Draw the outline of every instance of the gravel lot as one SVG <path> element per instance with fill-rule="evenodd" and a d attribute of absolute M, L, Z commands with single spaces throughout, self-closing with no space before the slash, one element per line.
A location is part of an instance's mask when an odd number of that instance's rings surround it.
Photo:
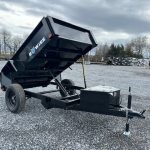
<path fill-rule="evenodd" d="M 98 114 L 94 114 L 85 112 L 79 112 L 68 110 L 57 109 L 55 108 L 48 110 L 44 109 L 39 100 L 35 99 L 29 99 L 26 104 L 26 108 L 25 111 L 18 114 L 13 114 L 8 111 L 5 104 L 4 94 L 1 90 L 0 93 L 0 150 L 14 149 L 21 150 L 31 149 L 56 150 L 110 150 L 108 149 L 116 150 L 125 150 L 129 149 L 134 150 L 150 150 L 150 98 L 149 94 L 150 88 L 150 82 L 149 78 L 150 74 L 150 69 L 148 69 L 137 67 L 111 66 L 87 65 L 86 64 L 87 83 L 89 87 L 99 85 L 108 85 L 116 87 L 122 89 L 123 104 L 126 105 L 127 94 L 128 92 L 128 87 L 131 86 L 132 88 L 133 100 L 133 108 L 137 110 L 147 109 L 147 112 L 145 113 L 146 119 L 142 119 L 134 118 L 131 122 L 131 136 L 127 137 L 122 134 L 124 130 L 125 122 L 125 118 L 119 118 L 111 116 L 107 116 Z M 68 69 L 63 73 L 62 78 L 70 78 L 75 81 L 76 85 L 82 85 L 83 83 L 81 68 L 81 65 L 77 64 L 72 66 L 72 71 Z M 32 90 L 38 91 L 43 90 L 40 88 L 36 88 Z M 1 69 L 5 62 L 1 62 L 0 67 Z M 49 89 L 52 87 L 48 87 L 44 89 Z"/>

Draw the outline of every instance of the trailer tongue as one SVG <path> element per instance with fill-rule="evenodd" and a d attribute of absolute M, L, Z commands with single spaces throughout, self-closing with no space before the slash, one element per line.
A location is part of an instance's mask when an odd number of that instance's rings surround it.
<path fill-rule="evenodd" d="M 126 109 L 120 105 L 120 90 L 112 87 L 100 86 L 89 88 L 81 87 L 75 86 L 74 82 L 68 79 L 61 80 L 61 78 L 58 79 L 63 71 L 69 67 L 93 48 L 97 46 L 92 34 L 89 30 L 74 25 L 49 16 L 43 18 L 12 58 L 12 59 L 8 61 L 1 71 L 1 89 L 5 91 L 6 89 L 6 104 L 9 110 L 14 113 L 18 113 L 23 110 L 25 106 L 26 98 L 33 97 L 40 99 L 43 106 L 48 109 L 54 107 L 69 109 L 73 109 L 82 111 L 86 111 L 103 114 L 126 117 L 128 111 L 128 115 L 131 119 L 134 115 L 141 118 L 144 118 L 143 113 L 135 112 L 130 108 Z M 51 91 L 45 91 L 38 93 L 32 92 L 26 89 L 41 86 L 45 87 L 50 84 L 53 85 L 57 85 L 58 89 Z M 62 96 L 59 98 L 54 98 L 50 96 L 44 95 L 47 93 L 57 92 L 59 91 Z M 77 94 L 75 90 L 79 90 L 81 94 Z"/>

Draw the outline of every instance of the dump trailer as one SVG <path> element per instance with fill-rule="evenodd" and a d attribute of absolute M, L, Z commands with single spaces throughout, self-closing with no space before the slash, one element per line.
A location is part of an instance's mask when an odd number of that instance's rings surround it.
<path fill-rule="evenodd" d="M 120 89 L 108 86 L 103 86 L 87 87 L 86 84 L 84 66 L 84 55 L 97 45 L 91 31 L 64 21 L 48 16 L 42 19 L 33 31 L 18 50 L 15 54 L 6 64 L 3 68 L 1 72 L 1 89 L 6 92 L 5 97 L 7 108 L 13 113 L 18 113 L 24 110 L 26 101 L 29 98 L 33 97 L 41 100 L 41 104 L 47 109 L 54 108 L 72 109 L 74 110 L 91 112 L 95 113 L 111 115 L 116 116 L 127 117 L 131 118 L 135 116 L 137 117 L 144 118 L 144 111 L 140 112 L 135 111 L 131 109 L 131 96 L 129 93 L 128 102 L 128 107 L 121 106 Z M 76 86 L 72 80 L 68 79 L 61 79 L 61 73 L 68 68 L 79 59 L 82 59 L 83 74 L 84 80 L 84 86 L 82 87 Z M 54 85 L 57 87 L 56 90 L 44 91 L 36 93 L 27 88 L 39 87 L 40 86 L 45 87 L 49 85 Z M 50 95 L 52 94 L 46 95 L 48 93 L 52 93 L 55 92 L 60 92 L 60 97 L 55 98 Z"/>

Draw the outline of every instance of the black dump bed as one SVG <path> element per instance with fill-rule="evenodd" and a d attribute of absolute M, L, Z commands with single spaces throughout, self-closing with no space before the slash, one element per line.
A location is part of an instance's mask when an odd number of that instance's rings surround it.
<path fill-rule="evenodd" d="M 58 75 L 84 55 L 97 45 L 90 31 L 88 30 L 74 25 L 49 16 L 48 17 L 44 17 L 33 31 L 22 45 L 20 48 L 12 58 L 12 59 L 8 61 L 1 71 L 1 81 L 2 87 L 6 87 L 13 83 L 17 83 L 21 84 L 24 88 L 28 88 L 38 86 L 44 86 L 48 85 L 51 80 Z"/>

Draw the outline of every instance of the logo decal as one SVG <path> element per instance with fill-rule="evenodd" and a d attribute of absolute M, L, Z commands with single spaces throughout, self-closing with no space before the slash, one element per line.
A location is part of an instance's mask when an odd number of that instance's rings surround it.
<path fill-rule="evenodd" d="M 31 56 L 36 53 L 36 51 L 46 40 L 46 38 L 44 36 L 40 41 L 40 42 L 35 45 L 37 46 L 32 46 L 34 47 L 30 50 L 29 55 L 30 56 Z"/>

